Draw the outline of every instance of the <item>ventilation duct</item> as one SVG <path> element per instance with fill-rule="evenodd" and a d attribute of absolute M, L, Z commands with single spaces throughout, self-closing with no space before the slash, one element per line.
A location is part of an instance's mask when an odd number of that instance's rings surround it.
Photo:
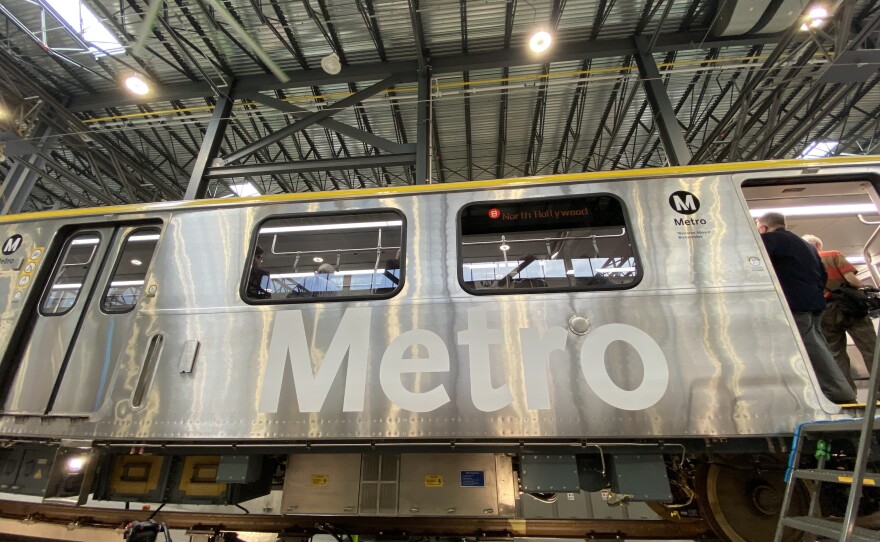
<path fill-rule="evenodd" d="M 721 4 L 711 31 L 713 35 L 722 37 L 748 35 L 771 34 L 784 31 L 797 21 L 803 10 L 803 0 L 727 0 Z"/>

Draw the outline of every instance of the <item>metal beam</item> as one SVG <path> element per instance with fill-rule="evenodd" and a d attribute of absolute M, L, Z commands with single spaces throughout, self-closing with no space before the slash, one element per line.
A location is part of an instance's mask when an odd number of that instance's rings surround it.
<path fill-rule="evenodd" d="M 208 187 L 206 171 L 216 157 L 221 145 L 234 102 L 234 88 L 231 88 L 229 94 L 218 97 L 212 116 L 202 142 L 186 191 L 184 199 L 191 200 L 204 198 Z"/>
<path fill-rule="evenodd" d="M 375 147 L 394 153 L 407 153 L 416 151 L 416 146 L 412 144 L 401 144 L 387 139 L 372 133 L 329 118 L 318 121 L 320 125 L 333 131 L 363 142 Z M 272 108 L 289 113 L 298 118 L 304 118 L 314 112 L 309 110 L 264 94 L 256 93 L 240 97 L 252 100 Z"/>
<path fill-rule="evenodd" d="M 320 111 L 311 114 L 298 122 L 276 131 L 227 156 L 222 159 L 224 164 L 232 163 L 244 158 L 269 145 L 280 141 L 340 112 L 346 108 L 356 104 L 400 82 L 403 77 L 403 74 L 395 74 L 343 99 L 333 103 Z"/>
<path fill-rule="evenodd" d="M 16 159 L 10 168 L 0 190 L 0 215 L 15 214 L 21 212 L 29 197 L 31 192 L 40 176 L 38 172 L 44 168 L 45 162 L 39 154 L 33 154 L 29 156 L 21 156 Z M 45 151 L 47 140 L 55 133 L 46 123 L 41 123 L 34 131 L 33 138 L 38 153 Z"/>
<path fill-rule="evenodd" d="M 127 202 L 117 194 L 112 194 L 117 198 L 115 199 L 109 195 L 102 192 L 96 187 L 82 180 L 76 175 L 70 172 L 64 165 L 50 157 L 46 152 L 39 153 L 43 161 L 57 173 L 71 183 L 90 195 L 108 205 L 114 205 Z M 55 181 L 50 176 L 42 175 L 46 178 Z"/>
<path fill-rule="evenodd" d="M 374 81 L 393 73 L 402 74 L 401 82 L 417 82 L 419 70 L 418 61 L 400 61 L 345 66 L 338 75 L 330 75 L 320 70 L 296 70 L 288 72 L 291 80 L 285 83 L 280 82 L 271 74 L 251 76 L 239 83 L 238 92 L 243 93 L 363 81 Z M 112 91 L 77 97 L 72 100 L 69 108 L 73 111 L 95 110 L 107 107 L 207 97 L 214 95 L 209 85 L 202 83 L 187 83 L 156 88 L 148 97 L 135 97 L 123 91 Z M 501 67 L 532 65 L 536 62 L 523 48 L 510 48 L 491 52 L 438 56 L 431 59 L 432 75 Z M 593 58 L 618 57 L 637 53 L 635 46 L 629 38 L 586 40 L 558 44 L 541 59 L 546 62 L 576 61 Z M 705 39 L 704 33 L 691 33 L 676 33 L 658 36 L 653 49 L 660 51 L 672 51 L 756 45 L 780 42 L 780 34 L 761 36 Z"/>
<path fill-rule="evenodd" d="M 405 153 L 401 154 L 392 154 L 346 158 L 301 161 L 297 162 L 280 162 L 265 164 L 255 164 L 211 167 L 206 170 L 204 178 L 215 178 L 242 177 L 291 173 L 300 173 L 333 170 L 337 171 L 411 165 L 416 164 L 416 153 Z"/>
<path fill-rule="evenodd" d="M 431 80 L 429 72 L 425 71 L 420 76 L 418 86 L 418 94 L 416 140 L 415 180 L 414 184 L 427 184 L 431 182 L 429 175 L 429 163 L 430 157 L 428 153 L 428 143 L 431 133 L 429 109 L 431 104 Z"/>
<path fill-rule="evenodd" d="M 662 142 L 671 166 L 682 165 L 689 163 L 692 156 L 679 125 L 676 115 L 660 73 L 649 47 L 648 39 L 644 36 L 636 36 L 634 39 L 638 52 L 635 58 L 647 99 L 652 109 Z"/>

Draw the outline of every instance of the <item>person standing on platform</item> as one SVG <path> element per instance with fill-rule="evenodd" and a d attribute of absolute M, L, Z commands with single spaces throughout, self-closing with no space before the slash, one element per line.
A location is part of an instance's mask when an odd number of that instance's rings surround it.
<path fill-rule="evenodd" d="M 845 314 L 841 304 L 831 298 L 831 291 L 848 285 L 854 288 L 859 288 L 863 285 L 856 276 L 856 269 L 839 250 L 823 250 L 823 244 L 820 238 L 807 234 L 802 238 L 815 247 L 825 267 L 827 275 L 825 294 L 827 305 L 821 320 L 822 330 L 836 361 L 850 384 L 855 386 L 851 373 L 851 364 L 846 345 L 846 336 L 848 332 L 863 358 L 869 374 L 872 368 L 877 335 L 872 320 L 868 315 L 857 317 Z"/>
<path fill-rule="evenodd" d="M 780 213 L 768 213 L 755 220 L 782 289 L 791 311 L 823 393 L 832 401 L 840 404 L 855 402 L 855 390 L 849 383 L 835 360 L 821 331 L 821 317 L 826 305 L 824 291 L 827 275 L 817 251 L 800 237 L 786 229 L 785 217 Z"/>

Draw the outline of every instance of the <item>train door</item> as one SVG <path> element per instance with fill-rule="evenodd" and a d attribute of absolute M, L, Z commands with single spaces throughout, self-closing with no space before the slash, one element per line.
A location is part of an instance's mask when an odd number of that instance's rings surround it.
<path fill-rule="evenodd" d="M 742 184 L 743 194 L 753 217 L 761 216 L 769 212 L 779 212 L 785 217 L 786 229 L 800 236 L 809 234 L 814 242 L 821 241 L 823 251 L 837 251 L 847 264 L 855 268 L 857 277 L 864 286 L 875 286 L 879 276 L 876 265 L 880 260 L 880 226 L 878 219 L 878 196 L 872 175 L 843 175 L 835 177 L 819 177 L 814 179 L 800 176 L 748 180 Z M 864 390 L 868 374 L 868 363 L 864 358 L 873 356 L 873 333 L 866 331 L 870 338 L 863 338 L 850 328 L 844 334 L 841 327 L 833 323 L 832 314 L 826 314 L 823 320 L 823 332 L 839 365 L 857 390 Z M 868 327 L 878 325 L 875 318 Z"/>
<path fill-rule="evenodd" d="M 82 228 L 69 234 L 54 264 L 53 271 L 41 295 L 29 334 L 24 337 L 18 367 L 6 394 L 4 406 L 5 413 L 36 415 L 49 413 L 64 415 L 86 415 L 97 410 L 103 398 L 120 350 L 126 341 L 135 306 L 142 292 L 145 279 L 159 236 L 160 229 L 156 226 L 127 225 L 119 226 Z"/>

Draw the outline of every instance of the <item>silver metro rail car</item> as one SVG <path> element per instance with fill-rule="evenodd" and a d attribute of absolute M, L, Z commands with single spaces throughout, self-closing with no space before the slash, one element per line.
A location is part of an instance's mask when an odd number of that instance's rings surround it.
<path fill-rule="evenodd" d="M 0 491 L 58 499 L 233 504 L 283 485 L 281 514 L 515 517 L 519 495 L 600 490 L 629 499 L 680 506 L 709 484 L 719 494 L 732 482 L 712 470 L 702 482 L 693 480 L 710 455 L 751 466 L 784 452 L 798 423 L 842 417 L 841 408 L 822 395 L 751 216 L 743 187 L 814 183 L 859 183 L 874 202 L 880 164 L 849 159 L 690 167 L 313 194 L 301 194 L 50 212 L 0 218 L 0 299 L 4 300 L 0 331 L 0 434 L 6 443 Z M 750 538 L 725 522 L 715 494 L 715 519 L 724 536 Z M 756 509 L 754 521 L 776 525 L 771 515 Z M 34 463 L 44 466 L 43 477 L 34 478 Z"/>

